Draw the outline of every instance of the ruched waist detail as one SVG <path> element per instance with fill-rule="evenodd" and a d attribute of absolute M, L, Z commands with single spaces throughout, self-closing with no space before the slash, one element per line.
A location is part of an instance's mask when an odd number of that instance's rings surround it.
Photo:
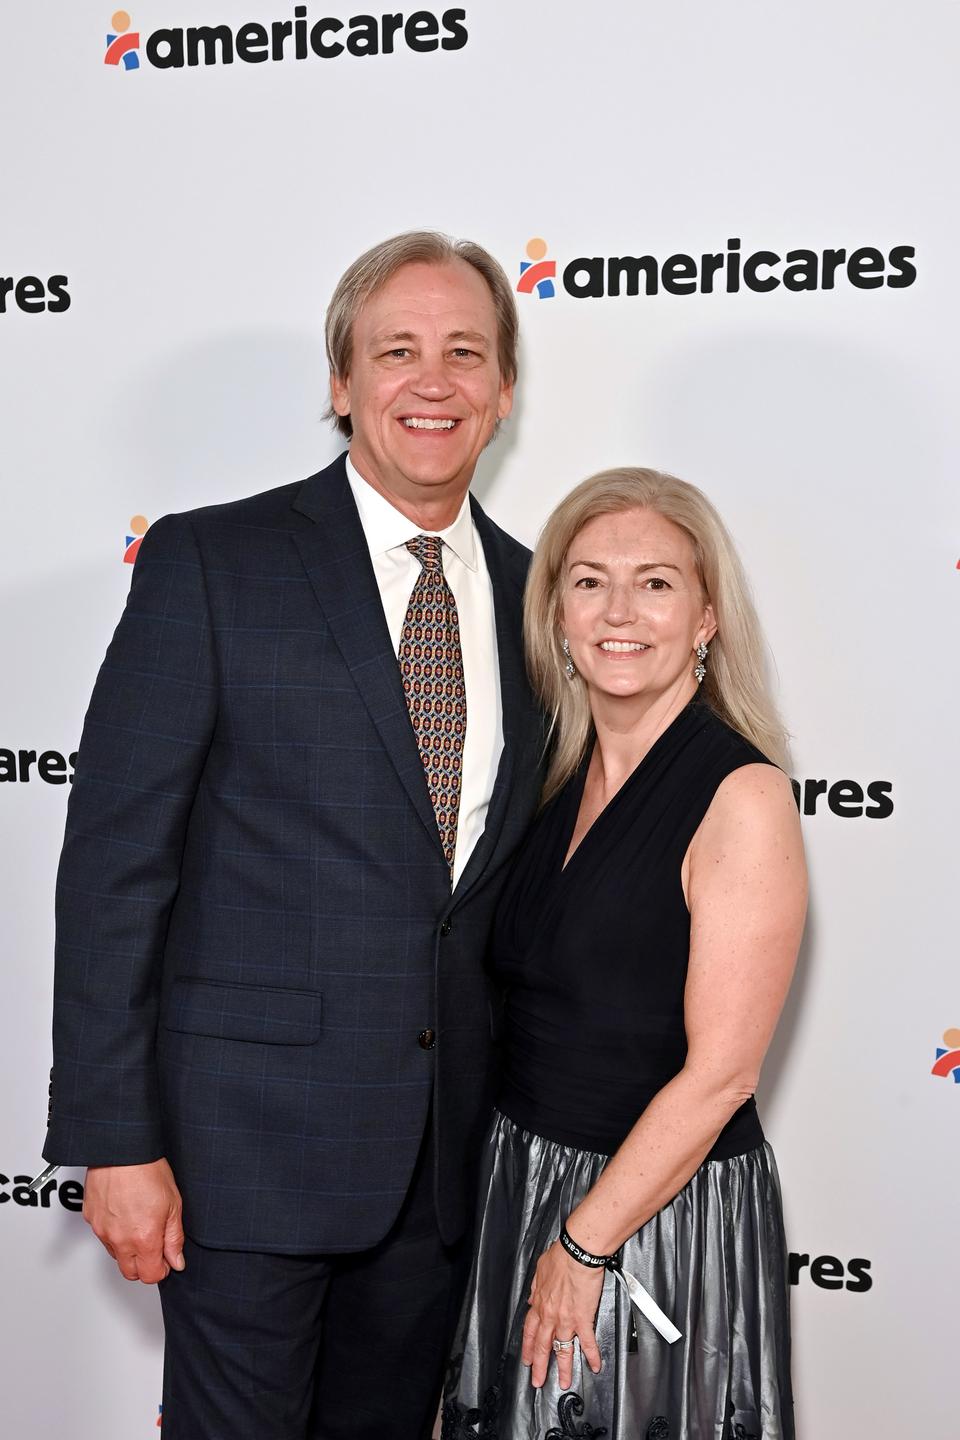
<path fill-rule="evenodd" d="M 543 1023 L 543 1017 L 525 1014 L 516 1005 L 508 1010 L 504 1064 L 497 1103 L 499 1110 L 522 1129 L 557 1143 L 607 1156 L 614 1154 L 656 1094 L 682 1069 L 686 1046 L 665 1040 L 662 1028 L 625 1038 L 622 1033 L 600 1040 L 601 1030 L 594 1024 L 584 1027 L 579 1040 L 576 1031 L 567 1026 L 561 1043 L 559 1030 Z M 735 1112 L 706 1158 L 718 1161 L 738 1155 L 765 1143 L 755 1103 L 752 1097 Z"/>

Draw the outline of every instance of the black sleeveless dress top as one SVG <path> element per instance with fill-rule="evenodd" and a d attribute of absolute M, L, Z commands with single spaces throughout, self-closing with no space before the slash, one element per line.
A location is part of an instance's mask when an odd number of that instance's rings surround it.
<path fill-rule="evenodd" d="M 574 776 L 542 810 L 518 858 L 499 905 L 492 950 L 493 969 L 504 990 L 504 1066 L 498 1109 L 523 1129 L 565 1145 L 610 1155 L 618 1148 L 654 1095 L 682 1068 L 686 1055 L 683 1003 L 690 939 L 690 920 L 681 885 L 681 861 L 721 782 L 743 764 L 771 763 L 697 697 L 669 725 L 597 819 L 563 869 L 585 784 L 589 753 Z M 764 1137 L 752 1098 L 734 1113 L 707 1158 L 725 1159 L 761 1145 Z"/>

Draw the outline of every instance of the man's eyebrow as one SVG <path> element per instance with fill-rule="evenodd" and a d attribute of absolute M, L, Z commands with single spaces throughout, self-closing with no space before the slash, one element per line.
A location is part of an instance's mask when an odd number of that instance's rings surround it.
<path fill-rule="evenodd" d="M 391 343 L 400 341 L 407 342 L 417 339 L 414 333 L 408 330 L 398 330 L 379 333 L 372 337 L 373 344 L 377 345 Z"/>
<path fill-rule="evenodd" d="M 670 569 L 682 574 L 681 568 L 671 562 L 660 561 L 662 562 L 646 562 L 635 567 L 638 573 L 644 571 L 656 569 Z M 606 571 L 608 567 L 602 562 L 593 561 L 588 559 L 571 558 L 570 567 L 581 565 L 601 571 Z"/>
<path fill-rule="evenodd" d="M 420 339 L 415 333 L 409 330 L 391 330 L 375 334 L 372 338 L 373 345 L 390 344 L 401 342 L 406 343 Z M 489 337 L 481 332 L 466 330 L 456 330 L 448 333 L 445 338 L 448 341 L 456 341 L 467 340 L 475 344 L 489 345 L 491 342 Z"/>

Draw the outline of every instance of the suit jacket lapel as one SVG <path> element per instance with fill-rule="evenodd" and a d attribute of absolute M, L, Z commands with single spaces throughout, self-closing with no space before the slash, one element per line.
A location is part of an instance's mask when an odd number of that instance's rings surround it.
<path fill-rule="evenodd" d="M 420 756 L 405 699 L 397 659 L 394 653 L 370 556 L 341 455 L 332 465 L 304 482 L 294 502 L 294 508 L 315 522 L 313 528 L 294 534 L 311 584 L 335 641 L 410 800 L 435 843 L 442 862 L 443 851 Z"/>

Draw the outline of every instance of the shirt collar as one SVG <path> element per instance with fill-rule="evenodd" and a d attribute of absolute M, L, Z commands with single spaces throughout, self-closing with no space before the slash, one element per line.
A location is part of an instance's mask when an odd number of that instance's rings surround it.
<path fill-rule="evenodd" d="M 466 567 L 473 571 L 478 570 L 477 539 L 470 508 L 469 493 L 465 496 L 458 515 L 451 525 L 440 531 L 418 531 L 413 523 L 363 478 L 357 470 L 348 451 L 346 458 L 346 472 L 372 558 L 403 546 L 418 533 L 438 535 L 444 543 Z"/>

